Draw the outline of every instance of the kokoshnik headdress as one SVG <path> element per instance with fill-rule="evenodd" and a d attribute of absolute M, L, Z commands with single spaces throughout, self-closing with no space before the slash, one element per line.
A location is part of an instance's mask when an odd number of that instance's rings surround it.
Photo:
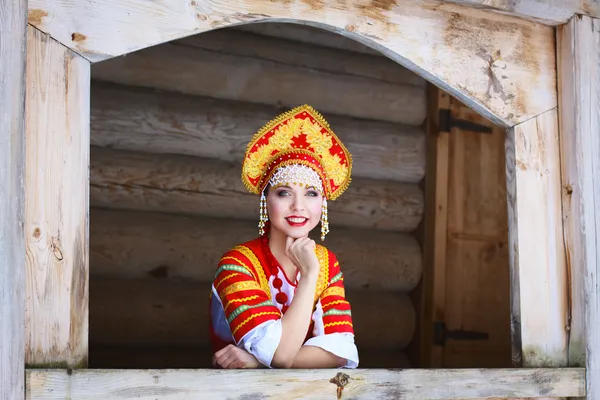
<path fill-rule="evenodd" d="M 269 183 L 272 188 L 293 183 L 316 188 L 324 197 L 321 221 L 321 241 L 329 231 L 327 216 L 327 199 L 334 200 L 340 196 L 350 184 L 352 163 L 351 155 L 339 139 L 330 128 L 328 123 L 321 114 L 308 105 L 302 105 L 279 115 L 256 132 L 247 147 L 242 166 L 242 180 L 246 188 L 252 193 L 261 195 L 260 208 L 259 235 L 264 235 L 265 224 L 268 220 L 264 190 Z"/>

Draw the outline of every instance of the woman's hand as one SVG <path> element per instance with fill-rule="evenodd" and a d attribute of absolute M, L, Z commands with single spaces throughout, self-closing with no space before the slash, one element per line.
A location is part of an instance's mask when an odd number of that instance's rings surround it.
<path fill-rule="evenodd" d="M 214 367 L 225 369 L 250 369 L 263 368 L 264 366 L 251 354 L 245 350 L 234 345 L 231 344 L 216 352 L 213 356 L 212 362 Z"/>
<path fill-rule="evenodd" d="M 318 259 L 316 255 L 316 246 L 315 241 L 307 237 L 296 239 L 287 236 L 286 241 L 286 255 L 294 264 L 298 269 L 302 277 L 305 277 L 311 275 L 317 276 L 319 272 L 320 267 Z"/>

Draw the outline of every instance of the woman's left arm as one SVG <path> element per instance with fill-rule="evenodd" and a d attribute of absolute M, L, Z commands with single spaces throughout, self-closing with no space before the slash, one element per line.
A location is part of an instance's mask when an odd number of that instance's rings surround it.
<path fill-rule="evenodd" d="M 329 265 L 329 281 L 327 286 L 320 295 L 317 307 L 313 314 L 314 327 L 311 338 L 303 345 L 293 364 L 293 368 L 336 368 L 340 367 L 351 368 L 357 368 L 359 360 L 357 348 L 354 341 L 354 331 L 350 304 L 345 296 L 344 277 L 337 258 L 333 252 L 328 251 Z"/>
<path fill-rule="evenodd" d="M 319 368 L 340 368 L 347 364 L 347 359 L 338 356 L 320 347 L 312 346 L 303 346 L 299 351 L 294 359 L 291 368 L 296 369 Z"/>

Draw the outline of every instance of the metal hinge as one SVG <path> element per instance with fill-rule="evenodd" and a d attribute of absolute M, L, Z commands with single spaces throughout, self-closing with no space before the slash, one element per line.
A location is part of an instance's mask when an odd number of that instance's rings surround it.
<path fill-rule="evenodd" d="M 482 340 L 489 340 L 489 334 L 484 332 L 473 331 L 457 330 L 447 330 L 445 322 L 435 321 L 434 324 L 434 344 L 437 345 L 443 346 L 448 339 L 457 340 L 469 341 Z"/>
<path fill-rule="evenodd" d="M 442 132 L 450 132 L 453 127 L 463 130 L 474 132 L 485 133 L 492 133 L 492 128 L 493 127 L 475 123 L 474 122 L 462 119 L 457 119 L 452 116 L 450 109 L 439 109 L 439 130 Z"/>

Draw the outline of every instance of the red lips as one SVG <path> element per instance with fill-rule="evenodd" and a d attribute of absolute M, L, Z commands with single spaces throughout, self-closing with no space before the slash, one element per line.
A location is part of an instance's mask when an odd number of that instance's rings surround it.
<path fill-rule="evenodd" d="M 286 218 L 285 218 L 288 224 L 293 227 L 302 227 L 306 225 L 308 221 L 308 218 L 297 216 L 291 216 Z M 291 219 L 302 220 L 302 222 L 294 221 Z"/>

